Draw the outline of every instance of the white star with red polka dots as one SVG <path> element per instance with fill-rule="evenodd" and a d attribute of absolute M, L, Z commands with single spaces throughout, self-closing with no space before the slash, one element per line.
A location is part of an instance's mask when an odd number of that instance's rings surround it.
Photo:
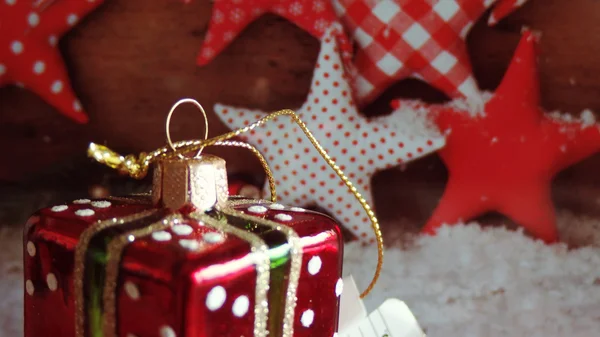
<path fill-rule="evenodd" d="M 85 123 L 88 119 L 70 85 L 67 72 L 62 60 L 57 44 L 58 39 L 70 29 L 82 18 L 101 4 L 104 0 L 68 0 L 40 1 L 36 4 L 30 0 L 0 0 L 0 87 L 11 84 L 26 88 L 34 92 L 64 115 L 80 123 Z"/>
<path fill-rule="evenodd" d="M 394 111 L 391 115 L 368 119 L 360 114 L 352 98 L 347 76 L 343 70 L 341 58 L 331 28 L 322 40 L 321 49 L 314 73 L 310 92 L 304 105 L 298 110 L 298 114 L 329 154 L 350 179 L 369 204 L 373 205 L 370 184 L 371 178 L 375 172 L 422 157 L 444 146 L 445 139 L 426 118 L 424 113 L 403 108 Z M 325 209 L 339 220 L 365 243 L 374 242 L 374 237 L 368 219 L 359 203 L 319 155 L 299 128 L 291 120 L 280 117 L 271 122 L 254 130 L 242 137 L 262 151 L 273 169 L 279 193 L 283 202 L 302 206 L 316 204 Z M 265 115 L 262 111 L 231 107 L 218 104 L 214 106 L 216 114 L 231 128 L 243 127 Z"/>

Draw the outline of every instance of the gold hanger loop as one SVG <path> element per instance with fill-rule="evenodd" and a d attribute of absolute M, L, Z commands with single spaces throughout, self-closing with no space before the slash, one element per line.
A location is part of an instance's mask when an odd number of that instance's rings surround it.
<path fill-rule="evenodd" d="M 173 114 L 179 105 L 186 103 L 190 103 L 194 105 L 199 109 L 202 114 L 204 118 L 205 125 L 205 129 L 204 140 L 208 140 L 208 120 L 207 115 L 204 109 L 200 103 L 193 99 L 189 98 L 184 98 L 175 103 L 172 107 L 167 116 L 165 128 L 167 141 L 169 146 L 173 152 L 177 154 L 180 159 L 185 159 L 187 158 L 180 153 L 178 153 L 171 139 L 170 130 L 170 124 L 171 118 Z M 192 158 L 199 158 L 204 148 L 205 147 L 199 147 L 197 154 Z"/>

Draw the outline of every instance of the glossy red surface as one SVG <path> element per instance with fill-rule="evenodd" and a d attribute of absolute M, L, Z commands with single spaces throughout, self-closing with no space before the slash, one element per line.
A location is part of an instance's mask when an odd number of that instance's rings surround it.
<path fill-rule="evenodd" d="M 125 249 L 118 282 L 117 325 L 119 336 L 133 335 L 137 337 L 170 336 L 203 337 L 252 336 L 254 316 L 256 277 L 255 265 L 247 258 L 250 251 L 249 243 L 230 235 L 225 235 L 224 242 L 210 243 L 203 239 L 204 233 L 216 231 L 193 220 L 185 220 L 177 231 L 173 226 L 167 230 L 171 239 L 160 241 L 150 236 L 136 240 Z M 26 227 L 24 241 L 25 280 L 34 286 L 25 285 L 31 292 L 25 291 L 25 337 L 59 336 L 74 337 L 74 309 L 73 284 L 74 252 L 79 236 L 83 230 L 98 220 L 134 214 L 151 207 L 143 204 L 127 204 L 112 200 L 108 208 L 95 207 L 90 203 L 81 204 L 69 203 L 66 210 L 44 209 L 32 216 Z M 295 313 L 295 336 L 332 336 L 337 327 L 339 297 L 336 293 L 336 285 L 341 276 L 342 256 L 342 241 L 339 229 L 332 219 L 320 214 L 303 210 L 286 208 L 282 210 L 269 209 L 265 214 L 254 214 L 248 211 L 249 204 L 237 208 L 247 214 L 266 218 L 292 227 L 301 238 L 303 257 L 297 296 L 298 301 Z M 220 286 L 224 292 L 222 302 L 211 310 L 207 308 L 208 293 Z M 75 213 L 83 209 L 91 209 L 95 214 L 81 217 Z M 198 243 L 198 250 L 191 250 L 180 241 Z M 292 219 L 285 221 L 276 218 L 276 214 L 288 214 Z"/>
<path fill-rule="evenodd" d="M 335 221 L 330 218 L 318 213 L 310 211 L 270 210 L 261 217 L 281 223 L 275 216 L 279 214 L 289 214 L 293 219 L 284 223 L 294 229 L 302 239 L 303 255 L 299 286 L 297 295 L 298 299 L 295 316 L 294 337 L 312 336 L 319 337 L 331 337 L 337 329 L 339 298 L 336 293 L 336 285 L 341 276 L 343 253 L 342 236 L 339 228 Z M 303 326 L 302 321 L 302 315 L 306 313 L 309 317 L 311 309 L 314 314 L 314 318 L 309 326 Z M 237 208 L 255 216 L 259 215 L 248 211 L 248 206 Z M 309 263 L 313 267 L 312 271 L 314 275 L 309 271 Z M 321 262 L 318 271 L 315 266 L 319 264 L 316 260 Z"/>

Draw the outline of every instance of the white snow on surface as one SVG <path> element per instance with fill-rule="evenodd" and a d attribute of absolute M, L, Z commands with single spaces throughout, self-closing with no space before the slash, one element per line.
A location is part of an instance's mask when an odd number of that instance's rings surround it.
<path fill-rule="evenodd" d="M 368 310 L 373 310 L 389 297 L 396 297 L 406 302 L 430 337 L 519 337 L 528 336 L 561 337 L 571 336 L 586 337 L 597 336 L 600 329 L 600 248 L 590 247 L 568 250 L 565 244 L 548 246 L 527 237 L 520 233 L 501 228 L 483 229 L 477 223 L 452 227 L 444 227 L 436 237 L 419 237 L 409 249 L 390 248 L 386 250 L 383 274 L 373 293 L 365 299 Z M 347 245 L 345 271 L 351 271 L 360 287 L 365 287 L 374 268 L 375 247 L 361 248 Z"/>

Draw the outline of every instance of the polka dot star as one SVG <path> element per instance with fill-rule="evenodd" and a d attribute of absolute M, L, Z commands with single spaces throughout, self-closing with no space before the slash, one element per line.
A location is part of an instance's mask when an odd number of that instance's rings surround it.
<path fill-rule="evenodd" d="M 401 1 L 383 0 L 379 1 L 365 0 L 333 0 L 333 5 L 338 15 L 358 47 L 354 63 L 356 76 L 353 81 L 354 89 L 361 105 L 371 102 L 393 83 L 408 77 L 420 78 L 451 97 L 465 97 L 472 98 L 474 103 L 480 104 L 479 92 L 469 61 L 465 40 L 471 27 L 494 3 L 499 3 L 492 15 L 494 23 L 526 1 L 520 0 L 455 0 L 433 1 L 413 0 Z"/>
<path fill-rule="evenodd" d="M 329 0 L 222 0 L 214 2 L 210 24 L 201 50 L 198 56 L 197 63 L 202 66 L 208 63 L 232 42 L 243 29 L 258 18 L 266 13 L 273 13 L 281 16 L 294 23 L 299 27 L 317 38 L 321 38 L 326 30 L 332 23 L 337 22 L 337 18 Z M 350 57 L 350 44 L 344 34 L 340 34 L 338 37 L 347 56 Z"/>
<path fill-rule="evenodd" d="M 57 0 L 47 6 L 35 6 L 33 1 L 14 1 L 0 0 L 0 62 L 0 87 L 9 84 L 21 85 L 34 92 L 64 115 L 80 123 L 87 123 L 88 117 L 84 112 L 70 85 L 67 72 L 56 43 L 58 38 L 63 35 L 80 19 L 100 5 L 104 1 L 70 0 Z"/>
<path fill-rule="evenodd" d="M 323 39 L 307 102 L 298 111 L 299 115 L 330 155 L 353 182 L 360 193 L 372 205 L 370 182 L 374 172 L 416 159 L 436 150 L 444 145 L 444 138 L 424 117 L 418 116 L 412 111 L 397 110 L 389 116 L 367 119 L 360 114 L 351 97 L 349 84 L 338 51 L 332 27 Z M 364 242 L 374 242 L 374 236 L 371 232 L 370 224 L 360 204 L 341 182 L 304 136 L 301 130 L 289 119 L 277 118 L 274 122 L 252 131 L 245 139 L 257 147 L 267 158 L 273 170 L 282 202 L 303 206 L 318 204 L 340 220 Z M 243 127 L 263 116 L 262 112 L 216 104 L 215 113 L 231 128 Z"/>

